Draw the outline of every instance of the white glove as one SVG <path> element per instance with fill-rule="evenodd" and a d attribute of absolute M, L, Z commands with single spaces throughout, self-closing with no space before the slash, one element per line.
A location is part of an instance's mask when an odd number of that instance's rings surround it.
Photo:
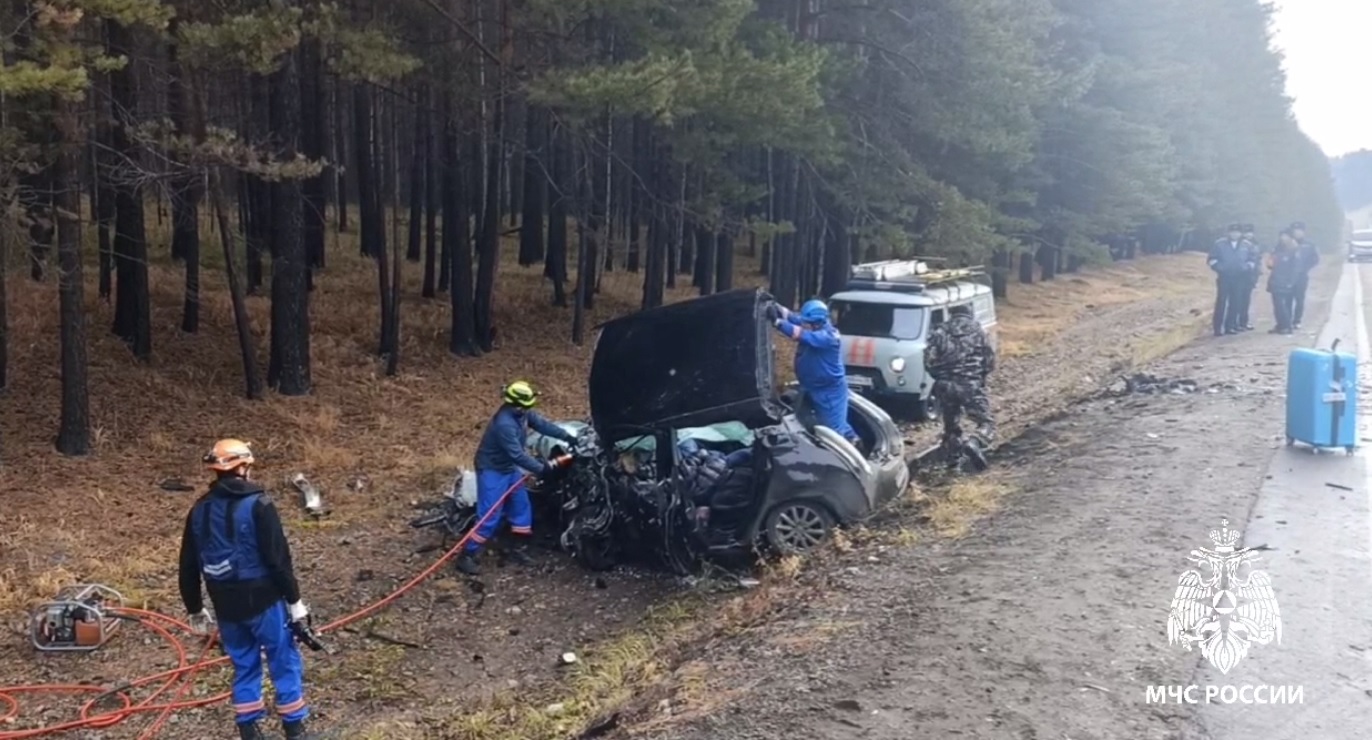
<path fill-rule="evenodd" d="M 302 601 L 298 601 L 287 605 L 291 622 L 299 622 L 304 620 L 309 616 L 309 611 Z"/>
<path fill-rule="evenodd" d="M 201 611 L 189 616 L 189 626 L 194 634 L 201 636 L 209 635 L 213 631 L 215 624 L 213 617 L 206 611 L 202 609 Z"/>

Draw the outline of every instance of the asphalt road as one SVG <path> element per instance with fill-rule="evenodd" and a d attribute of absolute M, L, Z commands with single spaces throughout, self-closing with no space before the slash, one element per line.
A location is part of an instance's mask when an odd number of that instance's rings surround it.
<path fill-rule="evenodd" d="M 1274 454 L 1244 530 L 1244 545 L 1270 547 L 1259 566 L 1270 574 L 1282 621 L 1281 643 L 1255 647 L 1225 676 L 1202 660 L 1194 683 L 1200 685 L 1256 685 L 1300 687 L 1302 704 L 1207 703 L 1200 706 L 1198 719 L 1211 740 L 1353 740 L 1372 736 L 1372 504 L 1372 347 L 1367 328 L 1372 325 L 1372 265 L 1346 265 L 1332 303 L 1328 321 L 1319 334 L 1317 348 L 1328 348 L 1338 338 L 1341 351 L 1358 352 L 1361 449 L 1351 458 L 1341 451 L 1313 454 L 1307 447 L 1281 448 Z"/>

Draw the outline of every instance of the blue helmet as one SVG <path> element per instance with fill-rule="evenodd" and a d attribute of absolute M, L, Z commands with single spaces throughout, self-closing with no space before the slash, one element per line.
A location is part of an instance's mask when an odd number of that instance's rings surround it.
<path fill-rule="evenodd" d="M 799 313 L 799 318 L 803 323 L 812 324 L 825 324 L 829 319 L 829 310 L 827 306 L 823 301 L 816 299 L 812 299 L 803 304 Z"/>

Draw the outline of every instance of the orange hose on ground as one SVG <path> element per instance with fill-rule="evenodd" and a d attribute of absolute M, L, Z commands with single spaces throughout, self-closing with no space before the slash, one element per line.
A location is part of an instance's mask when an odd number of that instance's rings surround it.
<path fill-rule="evenodd" d="M 0 732 L 0 740 L 24 740 L 83 729 L 103 729 L 119 724 L 138 714 L 158 712 L 154 722 L 139 736 L 139 740 L 152 740 L 173 712 L 216 704 L 230 698 L 229 692 L 201 699 L 182 700 L 183 695 L 194 685 L 193 678 L 199 671 L 226 663 L 228 658 L 205 659 L 216 638 L 208 639 L 196 663 L 188 663 L 186 646 L 167 626 L 173 627 L 185 633 L 193 633 L 188 625 L 165 614 L 133 608 L 110 610 L 114 615 L 131 617 L 163 638 L 177 653 L 177 668 L 141 677 L 114 689 L 85 684 L 53 684 L 0 687 L 0 710 L 0 723 L 12 723 L 19 719 L 21 706 L 16 694 L 97 694 L 82 705 L 78 719 L 58 724 L 26 729 Z M 329 632 L 369 617 L 381 610 L 434 574 L 465 547 L 472 535 L 498 511 L 511 494 L 531 477 L 526 474 L 500 496 L 496 503 L 459 541 L 432 564 L 390 594 L 358 611 L 338 619 L 322 627 L 320 632 Z M 135 704 L 128 692 L 163 680 L 162 685 L 141 701 Z M 100 714 L 93 713 L 96 702 L 110 697 L 117 699 L 123 706 Z M 155 704 L 155 700 L 180 683 L 180 688 L 170 702 Z M 560 467 L 569 464 L 571 457 L 563 456 L 553 462 Z"/>

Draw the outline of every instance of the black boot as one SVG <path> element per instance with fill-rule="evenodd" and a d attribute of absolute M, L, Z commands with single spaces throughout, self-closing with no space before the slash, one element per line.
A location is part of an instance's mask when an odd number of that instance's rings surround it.
<path fill-rule="evenodd" d="M 265 740 L 265 736 L 263 735 L 256 722 L 246 723 L 237 725 L 240 736 L 240 740 Z"/>
<path fill-rule="evenodd" d="M 533 565 L 533 560 L 527 549 L 527 545 L 523 543 L 519 543 L 505 548 L 504 555 L 506 561 L 518 566 L 526 567 Z"/>
<path fill-rule="evenodd" d="M 303 719 L 292 722 L 283 722 L 283 728 L 286 740 L 311 740 L 314 736 L 306 731 Z"/>
<path fill-rule="evenodd" d="M 458 559 L 455 564 L 456 570 L 468 576 L 476 576 L 480 575 L 480 567 L 474 554 L 469 552 L 464 552 Z"/>

